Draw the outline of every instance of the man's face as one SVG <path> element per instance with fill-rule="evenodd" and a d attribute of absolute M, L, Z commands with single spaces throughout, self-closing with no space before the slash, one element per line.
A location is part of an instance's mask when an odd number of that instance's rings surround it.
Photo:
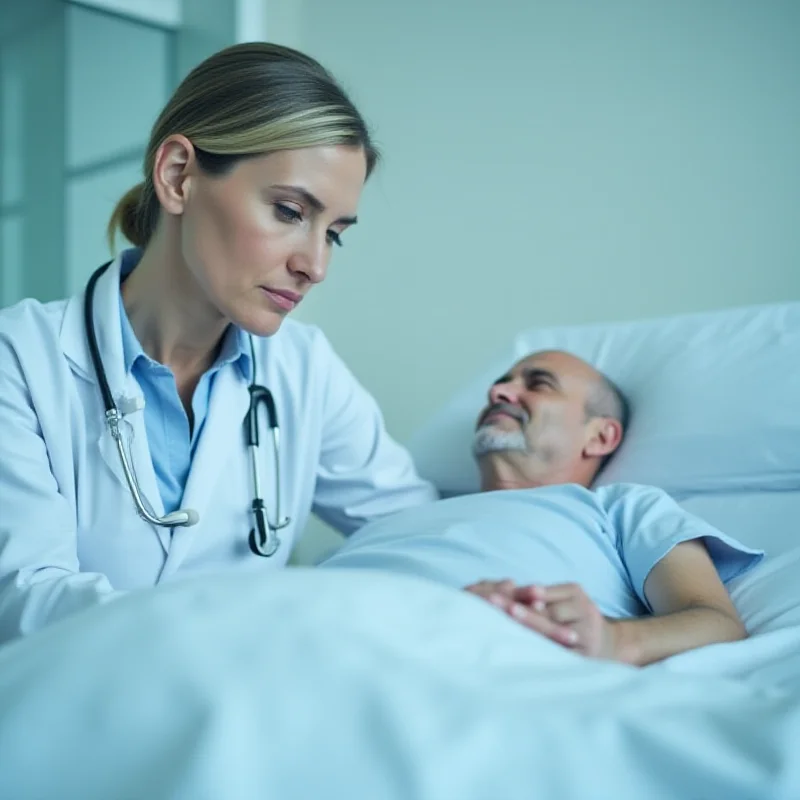
<path fill-rule="evenodd" d="M 564 466 L 582 460 L 587 442 L 590 437 L 586 410 L 591 391 L 600 377 L 592 367 L 576 357 L 564 352 L 543 352 L 534 354 L 521 361 L 493 384 L 488 393 L 488 403 L 479 416 L 474 443 L 474 453 L 478 458 L 507 457 L 529 459 L 540 468 L 550 465 Z"/>

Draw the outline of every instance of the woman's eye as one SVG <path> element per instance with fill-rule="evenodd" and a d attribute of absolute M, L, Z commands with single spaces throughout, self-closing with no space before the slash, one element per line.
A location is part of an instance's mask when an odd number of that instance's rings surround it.
<path fill-rule="evenodd" d="M 275 203 L 275 208 L 276 216 L 281 220 L 287 222 L 297 222 L 302 220 L 302 214 L 298 211 L 290 206 L 279 203 Z"/>
<path fill-rule="evenodd" d="M 340 247 L 343 245 L 340 234 L 335 231 L 329 230 L 327 233 L 328 242 L 331 244 L 334 244 Z"/>

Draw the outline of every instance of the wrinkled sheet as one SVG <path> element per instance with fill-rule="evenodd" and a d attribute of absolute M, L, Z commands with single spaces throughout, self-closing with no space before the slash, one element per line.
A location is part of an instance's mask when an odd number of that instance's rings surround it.
<path fill-rule="evenodd" d="M 523 629 L 480 599 L 414 578 L 359 571 L 292 569 L 276 574 L 207 577 L 124 597 L 0 649 L 0 797 L 16 800 L 212 799 L 217 800 L 341 798 L 345 800 L 536 798 L 670 798 L 770 798 L 796 800 L 800 795 L 800 687 L 791 676 L 800 674 L 800 631 L 788 627 L 739 643 L 706 648 L 642 670 L 583 658 Z"/>

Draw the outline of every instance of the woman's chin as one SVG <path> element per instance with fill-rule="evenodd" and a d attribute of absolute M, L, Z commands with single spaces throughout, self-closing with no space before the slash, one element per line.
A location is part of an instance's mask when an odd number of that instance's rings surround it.
<path fill-rule="evenodd" d="M 274 313 L 270 312 L 265 313 L 263 313 L 232 321 L 247 333 L 260 337 L 268 337 L 273 335 L 278 332 L 286 316 L 285 314 Z"/>

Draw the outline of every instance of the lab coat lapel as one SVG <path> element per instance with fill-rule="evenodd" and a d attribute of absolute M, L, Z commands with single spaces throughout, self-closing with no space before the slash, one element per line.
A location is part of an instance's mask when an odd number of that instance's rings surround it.
<path fill-rule="evenodd" d="M 98 347 L 111 393 L 124 416 L 122 427 L 126 448 L 142 493 L 149 510 L 160 517 L 164 512 L 148 445 L 143 411 L 142 392 L 135 380 L 125 372 L 119 311 L 119 295 L 121 255 L 110 264 L 95 286 L 93 318 Z M 75 373 L 96 386 L 98 420 L 102 420 L 104 413 L 99 385 L 88 347 L 84 319 L 85 291 L 68 300 L 61 331 L 62 348 Z M 115 442 L 104 423 L 97 444 L 101 458 L 124 491 L 131 506 L 131 513 L 135 513 Z M 143 525 L 156 533 L 165 551 L 169 548 L 169 531 L 159 526 L 152 526 L 143 521 Z"/>
<path fill-rule="evenodd" d="M 121 256 L 119 256 L 110 265 L 95 286 L 93 319 L 99 349 L 113 394 L 116 380 L 118 390 L 124 378 L 120 321 L 118 312 Z M 85 289 L 68 300 L 62 323 L 60 338 L 63 351 L 73 370 L 85 379 L 93 382 L 97 381 L 88 346 L 84 318 Z"/>
<path fill-rule="evenodd" d="M 237 368 L 225 367 L 216 374 L 204 425 L 192 463 L 181 506 L 198 512 L 201 521 L 194 527 L 174 529 L 168 558 L 162 574 L 163 579 L 174 573 L 180 566 L 192 544 L 198 537 L 230 535 L 229 531 L 215 530 L 219 523 L 213 516 L 213 508 L 220 503 L 220 492 L 224 490 L 222 477 L 230 467 L 232 459 L 243 459 L 245 455 L 243 421 L 249 405 L 248 383 Z"/>

